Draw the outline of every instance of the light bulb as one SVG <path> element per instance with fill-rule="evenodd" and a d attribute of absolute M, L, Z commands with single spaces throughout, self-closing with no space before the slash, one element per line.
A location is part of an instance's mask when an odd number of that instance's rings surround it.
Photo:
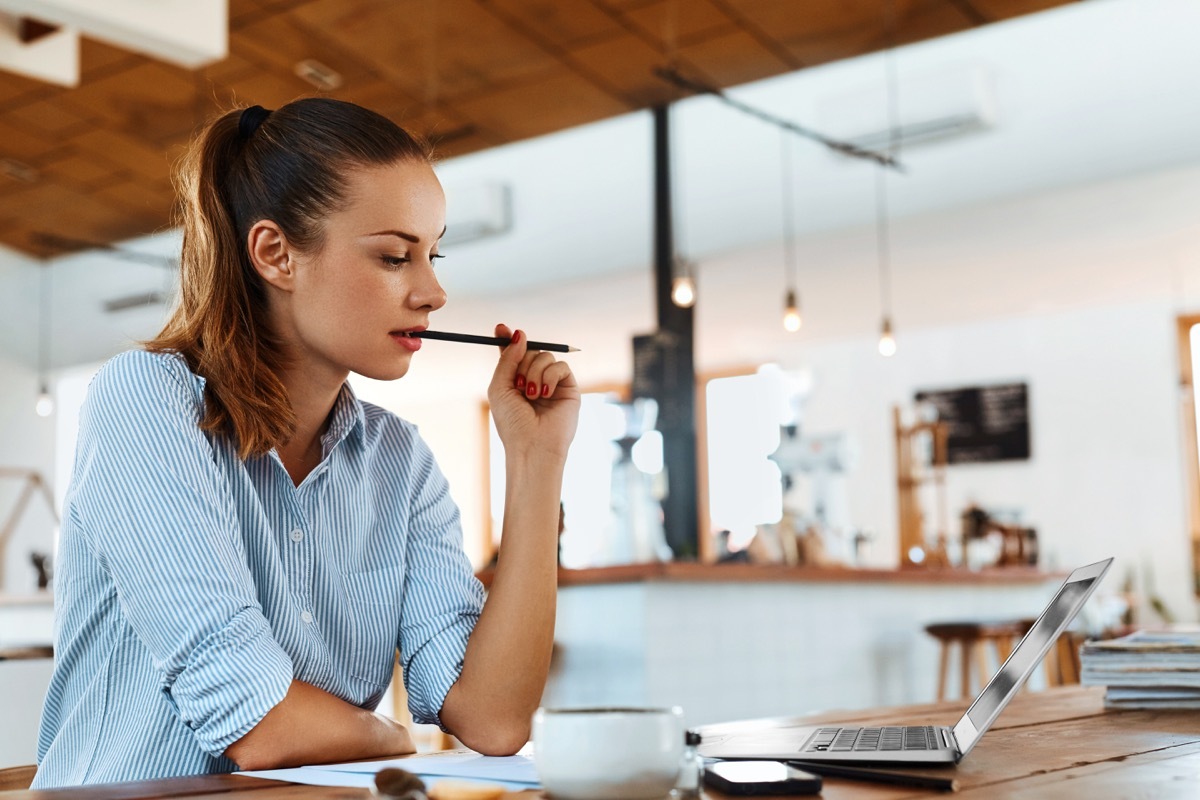
<path fill-rule="evenodd" d="M 689 276 L 678 276 L 673 279 L 671 295 L 672 302 L 676 305 L 682 308 L 691 308 L 695 302 L 696 296 L 694 283 Z"/>
<path fill-rule="evenodd" d="M 53 398 L 44 386 L 37 399 L 35 405 L 35 411 L 38 416 L 43 417 L 48 417 L 54 412 L 54 402 Z"/>
<path fill-rule="evenodd" d="M 801 328 L 803 321 L 802 317 L 794 290 L 788 290 L 786 295 L 785 306 L 785 310 L 783 318 L 783 326 L 785 330 L 792 333 L 796 332 Z"/>
<path fill-rule="evenodd" d="M 892 332 L 890 319 L 885 317 L 883 321 L 881 335 L 879 340 L 878 347 L 880 354 L 885 357 L 892 357 L 896 352 L 897 348 L 896 341 Z"/>

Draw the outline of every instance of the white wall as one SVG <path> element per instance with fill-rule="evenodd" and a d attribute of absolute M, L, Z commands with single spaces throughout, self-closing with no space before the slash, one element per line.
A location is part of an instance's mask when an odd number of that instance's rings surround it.
<path fill-rule="evenodd" d="M 35 373 L 0 356 L 0 467 L 38 470 L 48 482 L 54 480 L 54 419 L 38 417 L 34 411 L 34 403 L 38 393 L 38 381 Z M 36 589 L 36 575 L 29 561 L 30 551 L 51 552 L 54 542 L 54 519 L 41 494 L 30 500 L 6 549 L 7 555 L 2 592 L 26 595 Z M 0 477 L 0 526 L 9 520 L 25 482 L 12 478 Z"/>
<path fill-rule="evenodd" d="M 1174 321 L 1177 314 L 1200 307 L 1200 228 L 1192 212 L 1200 202 L 1200 169 L 1195 166 L 902 219 L 893 222 L 898 356 L 886 361 L 874 349 L 879 316 L 873 228 L 849 229 L 801 241 L 806 327 L 793 337 L 781 330 L 783 268 L 777 246 L 726 254 L 700 264 L 696 359 L 702 371 L 774 361 L 789 369 L 810 368 L 816 380 L 805 420 L 811 431 L 848 430 L 855 436 L 861 458 L 847 485 L 855 523 L 880 532 L 873 556 L 879 564 L 895 564 L 895 491 L 890 406 L 910 399 L 915 389 L 1022 380 L 1029 382 L 1034 457 L 1028 462 L 954 467 L 947 482 L 952 515 L 970 498 L 989 506 L 1020 508 L 1025 522 L 1038 528 L 1051 566 L 1066 567 L 1111 554 L 1119 556 L 1112 589 L 1133 568 L 1140 584 L 1147 566 L 1169 607 L 1187 619 L 1195 616 L 1186 528 Z M 583 348 L 569 358 L 583 385 L 629 380 L 631 336 L 654 328 L 651 276 L 641 271 L 538 291 L 451 302 L 433 318 L 437 328 L 485 331 L 497 320 L 524 327 L 532 337 L 567 342 Z M 376 398 L 427 429 L 447 432 L 436 448 L 443 464 L 457 464 L 456 496 L 472 504 L 482 501 L 480 449 L 484 443 L 474 404 L 483 399 L 494 356 L 487 348 L 432 343 L 419 355 L 411 375 Z M 479 515 L 466 514 L 469 541 L 480 537 L 469 529 Z"/>

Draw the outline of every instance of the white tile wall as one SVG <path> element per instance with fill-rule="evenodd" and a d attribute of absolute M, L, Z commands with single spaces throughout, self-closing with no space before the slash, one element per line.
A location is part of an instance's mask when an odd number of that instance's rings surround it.
<path fill-rule="evenodd" d="M 573 586 L 560 588 L 556 640 L 560 649 L 543 702 L 549 705 L 681 705 L 691 726 L 738 719 L 933 701 L 936 688 L 937 644 L 922 631 L 925 623 L 955 619 L 987 619 L 1036 616 L 1059 582 L 972 585 L 848 583 L 697 583 L 653 581 L 609 586 Z"/>

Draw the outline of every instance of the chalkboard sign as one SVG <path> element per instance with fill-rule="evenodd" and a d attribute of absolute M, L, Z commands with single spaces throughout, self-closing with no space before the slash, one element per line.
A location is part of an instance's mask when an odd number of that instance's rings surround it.
<path fill-rule="evenodd" d="M 950 464 L 973 463 L 1029 459 L 1031 451 L 1028 412 L 1028 389 L 1025 383 L 916 392 L 917 402 L 929 402 L 937 409 L 938 419 L 948 425 L 947 456 Z"/>

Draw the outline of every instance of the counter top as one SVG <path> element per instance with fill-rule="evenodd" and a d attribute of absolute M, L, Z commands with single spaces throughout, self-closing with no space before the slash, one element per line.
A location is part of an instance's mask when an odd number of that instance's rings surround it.
<path fill-rule="evenodd" d="M 957 568 L 933 569 L 876 569 L 849 567 L 793 567 L 782 565 L 738 563 L 720 564 L 704 564 L 692 562 L 667 562 L 635 564 L 584 569 L 560 569 L 558 582 L 561 587 L 587 585 L 646 582 L 845 582 L 913 584 L 1001 584 L 1038 583 L 1062 578 L 1066 573 L 1048 572 L 1035 568 L 1017 567 L 994 568 L 975 571 Z M 477 574 L 484 585 L 490 585 L 494 569 L 487 568 Z"/>
<path fill-rule="evenodd" d="M 0 607 L 11 606 L 53 606 L 53 593 L 49 591 L 39 591 L 35 592 L 22 594 L 10 594 L 0 593 Z"/>

